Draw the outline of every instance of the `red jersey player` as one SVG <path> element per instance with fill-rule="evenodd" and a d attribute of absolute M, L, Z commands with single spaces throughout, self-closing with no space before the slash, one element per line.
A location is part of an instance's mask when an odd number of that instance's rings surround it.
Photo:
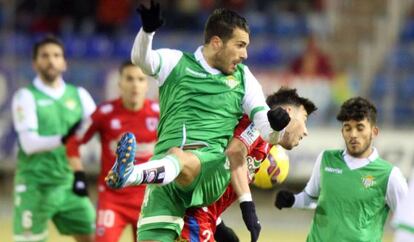
<path fill-rule="evenodd" d="M 201 208 L 191 208 L 186 211 L 185 220 L 185 225 L 181 235 L 182 239 L 193 242 L 194 241 L 203 241 L 214 242 L 215 240 L 214 235 L 216 231 L 216 225 L 221 224 L 223 227 L 224 225 L 219 217 L 233 202 L 237 200 L 237 196 L 232 186 L 230 185 L 220 199 L 210 206 Z M 234 132 L 234 138 L 239 140 L 246 146 L 248 153 L 247 160 L 249 172 L 249 179 L 251 180 L 254 172 L 265 158 L 271 147 L 270 145 L 260 138 L 258 131 L 254 129 L 254 127 L 248 117 L 245 115 L 239 122 Z"/>
<path fill-rule="evenodd" d="M 156 140 L 156 133 L 159 117 L 159 108 L 158 103 L 145 99 L 148 88 L 147 79 L 139 67 L 129 62 L 125 62 L 119 69 L 120 75 L 119 85 L 121 98 L 101 104 L 91 116 L 90 120 L 83 122 L 83 126 L 77 134 L 69 139 L 67 145 L 67 154 L 70 160 L 79 159 L 79 146 L 89 141 L 95 133 L 99 134 L 101 142 L 102 153 L 101 156 L 102 161 L 98 184 L 98 197 L 96 231 L 96 242 L 111 242 L 118 241 L 123 229 L 129 224 L 131 224 L 134 232 L 134 241 L 136 241 L 136 226 L 140 212 L 140 206 L 144 196 L 145 186 L 136 186 L 125 188 L 121 190 L 114 190 L 106 186 L 104 179 L 106 175 L 111 168 L 115 159 L 115 151 L 117 143 L 122 134 L 128 131 L 134 133 L 137 141 L 136 159 L 136 163 L 145 162 L 152 156 L 154 147 Z"/>
<path fill-rule="evenodd" d="M 239 241 L 233 231 L 222 223 L 220 216 L 234 201 L 239 200 L 241 206 L 246 200 L 246 196 L 237 197 L 236 186 L 240 189 L 239 183 L 234 186 L 230 185 L 221 198 L 210 206 L 201 208 L 191 208 L 186 211 L 185 222 L 181 237 L 184 241 L 195 242 L 203 241 L 204 242 L 228 242 Z M 278 144 L 284 148 L 289 150 L 297 146 L 302 138 L 307 135 L 306 121 L 308 116 L 318 108 L 309 100 L 298 95 L 296 89 L 282 88 L 278 91 L 267 98 L 267 104 L 273 109 L 279 107 L 284 108 L 289 114 L 291 121 L 281 132 Z M 234 137 L 227 149 L 226 153 L 229 159 L 235 159 L 239 160 L 240 164 L 246 164 L 249 172 L 249 180 L 251 181 L 256 170 L 265 158 L 271 147 L 264 141 L 260 137 L 257 131 L 246 115 L 240 121 L 234 132 Z M 251 195 L 247 193 L 247 201 L 251 200 Z"/>

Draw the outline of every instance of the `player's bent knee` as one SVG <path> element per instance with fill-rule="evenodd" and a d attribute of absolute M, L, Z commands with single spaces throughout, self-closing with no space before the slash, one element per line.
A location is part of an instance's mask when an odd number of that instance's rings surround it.
<path fill-rule="evenodd" d="M 185 152 L 177 148 L 174 148 L 170 150 L 172 154 L 176 155 L 179 160 L 180 160 L 181 170 L 180 174 L 177 178 L 177 182 L 181 185 L 186 186 L 191 184 L 195 178 L 199 175 L 201 168 L 201 163 L 197 156 L 190 152 Z M 176 150 L 178 149 L 179 151 Z"/>

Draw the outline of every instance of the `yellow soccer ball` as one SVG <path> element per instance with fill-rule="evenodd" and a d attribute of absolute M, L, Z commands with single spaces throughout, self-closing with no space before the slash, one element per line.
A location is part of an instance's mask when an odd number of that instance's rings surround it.
<path fill-rule="evenodd" d="M 254 177 L 253 184 L 259 188 L 266 189 L 271 189 L 274 185 L 283 183 L 286 179 L 288 175 L 289 171 L 289 158 L 284 148 L 278 145 L 272 147 L 269 152 L 266 159 L 262 162 L 259 168 Z"/>

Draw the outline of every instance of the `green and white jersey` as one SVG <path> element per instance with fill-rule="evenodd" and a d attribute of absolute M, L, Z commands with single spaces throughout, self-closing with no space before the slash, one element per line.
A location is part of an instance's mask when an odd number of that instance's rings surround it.
<path fill-rule="evenodd" d="M 351 156 L 342 150 L 329 150 L 322 152 L 315 164 L 311 178 L 304 190 L 304 194 L 318 201 L 307 242 L 331 241 L 349 241 L 376 242 L 382 240 L 383 228 L 390 209 L 394 211 L 407 191 L 407 184 L 399 169 L 388 162 L 380 158 L 375 148 L 372 153 L 367 159 L 358 159 Z M 299 202 L 295 202 L 294 207 L 300 207 Z"/>
<path fill-rule="evenodd" d="M 89 116 L 95 109 L 95 104 L 88 92 L 85 89 L 66 84 L 62 79 L 60 87 L 55 89 L 46 85 L 37 77 L 30 86 L 21 89 L 16 92 L 13 97 L 12 106 L 13 119 L 14 127 L 18 135 L 19 146 L 16 173 L 16 183 L 61 184 L 71 182 L 72 176 L 72 172 L 67 161 L 65 148 L 61 143 L 61 136 L 67 133 L 70 127 L 83 117 Z"/>
<path fill-rule="evenodd" d="M 414 171 L 413 171 L 409 185 L 407 196 L 403 199 L 401 203 L 397 208 L 392 222 L 394 226 L 398 231 L 394 242 L 414 241 Z"/>
<path fill-rule="evenodd" d="M 140 66 L 144 72 L 153 76 L 158 81 L 160 100 L 160 120 L 158 128 L 158 134 L 159 140 L 155 150 L 156 154 L 165 152 L 172 147 L 179 147 L 187 144 L 202 143 L 218 148 L 222 153 L 233 134 L 234 129 L 242 113 L 247 113 L 264 136 L 268 136 L 272 131 L 267 120 L 266 112 L 268 108 L 260 85 L 247 66 L 239 64 L 236 71 L 231 75 L 226 75 L 208 65 L 202 53 L 203 47 L 199 47 L 195 53 L 185 53 L 177 50 L 169 49 L 151 50 L 153 34 L 144 33 L 141 29 L 136 38 L 131 55 L 132 61 Z"/>

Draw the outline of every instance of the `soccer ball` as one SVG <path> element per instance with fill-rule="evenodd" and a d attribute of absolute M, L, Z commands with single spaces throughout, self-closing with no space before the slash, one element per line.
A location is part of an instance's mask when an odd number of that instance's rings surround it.
<path fill-rule="evenodd" d="M 262 162 L 259 168 L 254 177 L 253 184 L 259 188 L 266 189 L 271 189 L 274 185 L 283 183 L 286 179 L 288 175 L 289 171 L 289 158 L 284 148 L 278 145 L 272 147 L 269 152 L 266 159 Z"/>

